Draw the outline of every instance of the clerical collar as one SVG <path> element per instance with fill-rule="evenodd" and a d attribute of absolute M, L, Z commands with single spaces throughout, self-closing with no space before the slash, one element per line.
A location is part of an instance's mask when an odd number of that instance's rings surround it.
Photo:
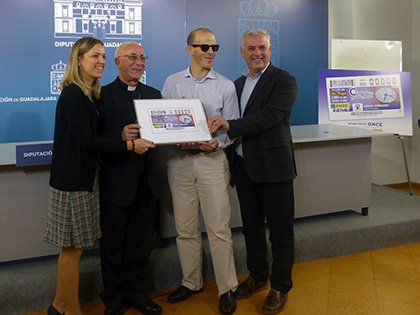
<path fill-rule="evenodd" d="M 125 83 L 119 78 L 118 79 L 118 80 L 122 88 L 127 90 L 128 91 L 132 92 L 136 91 L 136 90 L 140 83 L 139 83 L 135 86 L 130 86 Z"/>

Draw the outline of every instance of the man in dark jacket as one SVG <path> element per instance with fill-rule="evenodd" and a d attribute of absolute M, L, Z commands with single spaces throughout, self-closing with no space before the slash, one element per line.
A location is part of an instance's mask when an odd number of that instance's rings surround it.
<path fill-rule="evenodd" d="M 270 268 L 267 259 L 267 248 L 265 228 L 265 220 L 269 228 L 273 260 L 270 281 L 272 286 L 263 307 L 264 314 L 276 314 L 282 311 L 287 301 L 287 293 L 292 287 L 292 279 L 291 275 L 294 258 L 294 234 L 293 230 L 294 208 L 293 180 L 296 176 L 296 172 L 290 126 L 290 120 L 293 104 L 297 96 L 297 83 L 295 77 L 286 71 L 275 67 L 270 62 L 271 49 L 270 38 L 266 31 L 256 29 L 245 32 L 242 37 L 241 53 L 247 63 L 248 67 L 240 78 L 235 81 L 242 118 L 227 121 L 219 116 L 209 117 L 209 126 L 211 133 L 218 129 L 227 130 L 230 137 L 238 137 L 234 151 L 230 155 L 232 178 L 236 186 L 240 204 L 247 252 L 247 266 L 251 275 L 240 284 L 235 293 L 236 299 L 244 299 L 252 296 L 255 292 L 267 289 Z"/>

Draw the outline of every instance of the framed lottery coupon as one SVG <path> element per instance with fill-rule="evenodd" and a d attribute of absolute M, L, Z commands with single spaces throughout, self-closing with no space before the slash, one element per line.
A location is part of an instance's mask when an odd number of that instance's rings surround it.
<path fill-rule="evenodd" d="M 188 142 L 208 141 L 212 138 L 207 126 L 207 118 L 202 104 L 199 99 L 140 99 L 134 101 L 135 109 L 138 122 L 141 126 L 140 133 L 141 137 L 152 141 L 156 144 L 170 144 Z"/>
<path fill-rule="evenodd" d="M 400 74 L 381 74 L 383 75 L 351 76 L 326 78 L 329 113 L 331 121 L 339 120 L 379 118 L 396 118 L 405 116 L 404 106 L 401 89 Z"/>

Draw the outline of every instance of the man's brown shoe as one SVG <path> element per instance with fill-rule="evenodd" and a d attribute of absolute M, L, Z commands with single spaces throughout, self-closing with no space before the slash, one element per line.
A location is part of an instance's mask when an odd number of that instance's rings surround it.
<path fill-rule="evenodd" d="M 263 306 L 263 313 L 265 314 L 272 315 L 280 313 L 283 310 L 288 299 L 288 294 L 284 294 L 277 290 L 273 289 L 271 289 L 268 294 L 265 302 Z"/>
<path fill-rule="evenodd" d="M 260 291 L 266 290 L 268 287 L 268 282 L 266 281 L 260 281 L 258 282 L 254 280 L 250 275 L 247 279 L 246 279 L 240 284 L 235 292 L 235 295 L 236 299 L 245 299 L 250 297 L 257 292 Z"/>

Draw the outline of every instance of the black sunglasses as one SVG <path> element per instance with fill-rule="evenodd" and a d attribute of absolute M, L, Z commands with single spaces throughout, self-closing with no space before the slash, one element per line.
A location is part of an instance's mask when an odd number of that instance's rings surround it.
<path fill-rule="evenodd" d="M 211 49 L 212 47 L 213 52 L 217 52 L 219 50 L 220 46 L 221 45 L 215 44 L 216 45 L 199 44 L 191 44 L 192 47 L 200 47 L 203 52 L 207 52 L 211 46 Z"/>

